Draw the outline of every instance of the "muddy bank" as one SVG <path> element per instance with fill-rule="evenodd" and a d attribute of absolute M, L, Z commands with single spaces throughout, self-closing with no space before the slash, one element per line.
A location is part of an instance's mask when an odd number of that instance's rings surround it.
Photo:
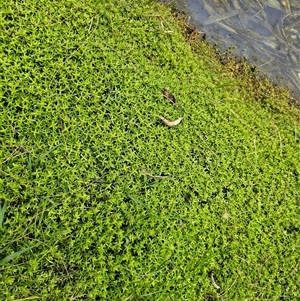
<path fill-rule="evenodd" d="M 292 96 L 296 98 L 300 104 L 300 2 L 297 0 L 270 0 L 266 1 L 262 0 L 251 1 L 247 0 L 214 0 L 210 1 L 200 0 L 175 0 L 179 7 L 187 12 L 189 23 L 196 26 L 197 30 L 206 34 L 206 39 L 211 43 L 216 44 L 222 52 L 231 47 L 231 54 L 237 57 L 246 57 L 250 63 L 256 66 L 262 74 L 266 74 L 269 79 L 283 87 L 287 87 L 291 92 Z"/>

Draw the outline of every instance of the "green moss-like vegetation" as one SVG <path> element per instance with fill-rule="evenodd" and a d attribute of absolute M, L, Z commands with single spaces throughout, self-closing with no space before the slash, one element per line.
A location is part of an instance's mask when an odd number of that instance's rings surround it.
<path fill-rule="evenodd" d="M 246 64 L 221 60 L 205 42 L 201 42 L 179 16 L 173 15 L 170 8 L 148 1 L 125 1 L 35 0 L 23 1 L 3 0 L 0 5 L 1 90 L 0 115 L 0 300 L 285 300 L 298 300 L 300 296 L 299 268 L 300 138 L 299 111 L 289 102 L 288 94 L 257 78 Z M 159 119 L 160 115 L 172 120 L 183 117 L 183 122 L 172 129 L 163 125 Z M 179 110 L 161 95 L 166 86 L 176 98 Z M 214 280 L 221 289 L 216 289 L 211 278 L 212 271 Z"/>

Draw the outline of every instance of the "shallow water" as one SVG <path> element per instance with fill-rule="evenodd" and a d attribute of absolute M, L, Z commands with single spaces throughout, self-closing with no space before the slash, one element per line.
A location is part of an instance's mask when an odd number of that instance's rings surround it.
<path fill-rule="evenodd" d="M 202 0 L 175 0 L 180 7 L 188 11 L 190 16 L 189 21 L 191 24 L 196 26 L 197 30 L 206 34 L 206 39 L 213 44 L 217 44 L 222 52 L 230 47 L 235 46 L 232 54 L 238 57 L 247 57 L 251 63 L 258 67 L 259 71 L 265 74 L 276 83 L 289 88 L 293 96 L 300 102 L 300 0 L 212 0 L 208 1 Z"/>

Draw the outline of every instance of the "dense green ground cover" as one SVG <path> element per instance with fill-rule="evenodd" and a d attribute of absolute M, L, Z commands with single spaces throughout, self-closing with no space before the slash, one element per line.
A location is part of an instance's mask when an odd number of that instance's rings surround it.
<path fill-rule="evenodd" d="M 299 111 L 287 102 L 288 95 L 262 81 L 257 82 L 249 69 L 228 61 L 221 64 L 210 47 L 203 42 L 198 43 L 191 32 L 172 16 L 169 8 L 145 1 L 63 1 L 33 0 L 23 1 L 3 0 L 0 5 L 1 106 L 0 111 L 0 300 L 300 300 L 299 267 L 300 136 Z M 178 127 L 168 128 L 158 120 L 160 114 L 172 120 L 183 116 L 183 121 Z M 160 95 L 166 85 L 177 98 L 179 110 Z M 220 289 L 214 288 L 210 276 L 212 270 Z"/>

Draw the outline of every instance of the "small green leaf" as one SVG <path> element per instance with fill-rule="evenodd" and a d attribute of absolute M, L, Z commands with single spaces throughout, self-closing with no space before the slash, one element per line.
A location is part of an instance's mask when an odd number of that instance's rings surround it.
<path fill-rule="evenodd" d="M 29 247 L 19 251 L 13 253 L 7 256 L 0 260 L 0 265 L 2 265 L 16 258 L 22 254 L 37 246 L 38 244 L 35 245 L 30 247 Z"/>
<path fill-rule="evenodd" d="M 28 153 L 28 158 L 27 162 L 28 160 L 28 164 L 29 176 L 32 181 L 32 160 L 31 153 Z"/>
<path fill-rule="evenodd" d="M 129 196 L 136 204 L 140 205 L 146 209 L 146 210 L 150 212 L 151 210 L 146 203 L 140 200 L 133 196 Z"/>
<path fill-rule="evenodd" d="M 25 301 L 30 300 L 41 299 L 41 297 L 37 296 L 31 296 L 29 297 L 24 298 L 22 299 L 18 299 L 14 301 Z"/>
<path fill-rule="evenodd" d="M 1 207 L 0 205 L 0 226 L 1 228 L 4 219 L 4 215 L 6 210 L 7 204 L 7 202 L 4 202 L 4 205 Z"/>
<path fill-rule="evenodd" d="M 157 1 L 155 0 L 149 0 L 144 4 L 148 5 L 153 3 Z"/>

